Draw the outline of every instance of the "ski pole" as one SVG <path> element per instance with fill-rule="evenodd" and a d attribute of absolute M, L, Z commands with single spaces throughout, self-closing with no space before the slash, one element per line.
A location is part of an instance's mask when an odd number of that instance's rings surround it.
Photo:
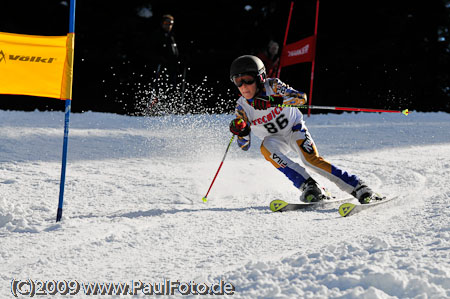
<path fill-rule="evenodd" d="M 292 105 L 280 104 L 282 105 L 278 105 L 278 107 L 287 107 L 304 108 L 317 109 L 328 110 L 349 111 L 373 112 L 380 112 L 397 113 L 401 113 L 405 115 L 408 115 L 409 113 L 408 109 L 400 110 L 389 110 L 377 109 L 363 108 L 343 107 L 324 106 L 310 105 Z"/>
<path fill-rule="evenodd" d="M 222 160 L 218 169 L 206 194 L 202 199 L 206 204 L 207 200 L 207 197 L 211 189 L 212 185 L 213 185 L 220 170 L 222 166 L 227 154 L 232 143 L 234 139 L 235 135 L 233 135 L 228 145 Z"/>

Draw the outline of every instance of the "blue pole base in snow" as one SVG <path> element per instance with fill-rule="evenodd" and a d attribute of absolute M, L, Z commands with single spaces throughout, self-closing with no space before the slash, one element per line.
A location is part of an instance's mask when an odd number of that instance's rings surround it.
<path fill-rule="evenodd" d="M 62 208 L 58 208 L 57 211 L 56 223 L 57 222 L 59 222 L 61 220 L 62 216 Z"/>

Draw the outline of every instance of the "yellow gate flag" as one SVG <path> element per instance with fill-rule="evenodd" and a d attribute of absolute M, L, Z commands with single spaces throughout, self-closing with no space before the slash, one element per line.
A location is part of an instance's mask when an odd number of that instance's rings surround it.
<path fill-rule="evenodd" d="M 73 59 L 74 43 L 74 33 L 70 33 L 66 36 L 45 36 L 27 35 L 7 33 L 0 32 L 0 93 L 38 96 L 45 97 L 56 98 L 64 100 L 72 98 Z"/>

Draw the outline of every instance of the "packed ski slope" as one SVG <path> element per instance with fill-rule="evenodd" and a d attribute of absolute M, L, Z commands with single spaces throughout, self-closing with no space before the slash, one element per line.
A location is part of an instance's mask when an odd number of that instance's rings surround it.
<path fill-rule="evenodd" d="M 235 298 L 450 298 L 450 115 L 443 113 L 374 114 L 314 115 L 306 120 L 320 153 L 335 164 L 364 178 L 377 191 L 385 195 L 401 195 L 395 202 L 346 218 L 339 217 L 336 205 L 315 210 L 281 213 L 270 213 L 269 202 L 277 198 L 296 203 L 299 192 L 259 154 L 259 141 L 254 139 L 250 152 L 243 152 L 233 145 L 205 204 L 202 200 L 218 167 L 231 136 L 227 128 L 232 115 L 199 115 L 143 118 L 97 113 L 71 114 L 71 123 L 63 222 L 55 223 L 59 189 L 64 116 L 62 112 L 0 112 L 0 298 L 11 297 L 12 280 L 75 280 L 79 282 L 130 282 L 139 280 L 158 283 L 166 280 L 202 283 L 229 282 L 235 287 Z M 319 177 L 315 177 L 337 196 L 343 195 L 337 188 Z M 81 290 L 74 298 L 85 296 Z"/>

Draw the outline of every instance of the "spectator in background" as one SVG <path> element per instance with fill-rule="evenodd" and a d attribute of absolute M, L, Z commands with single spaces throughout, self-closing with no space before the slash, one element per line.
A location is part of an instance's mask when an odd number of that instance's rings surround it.
<path fill-rule="evenodd" d="M 269 78 L 275 78 L 277 75 L 277 73 L 279 65 L 279 58 L 278 53 L 279 49 L 279 45 L 276 41 L 271 40 L 265 49 L 256 55 L 258 57 L 262 60 L 266 68 L 267 76 Z"/>
<path fill-rule="evenodd" d="M 177 81 L 177 77 L 179 73 L 179 51 L 172 31 L 174 24 L 174 18 L 171 14 L 167 14 L 162 16 L 160 26 L 152 35 L 150 41 L 154 48 L 154 57 L 153 57 L 157 71 L 157 77 L 165 69 L 167 69 L 167 73 L 169 77 L 169 83 L 176 85 Z"/>

